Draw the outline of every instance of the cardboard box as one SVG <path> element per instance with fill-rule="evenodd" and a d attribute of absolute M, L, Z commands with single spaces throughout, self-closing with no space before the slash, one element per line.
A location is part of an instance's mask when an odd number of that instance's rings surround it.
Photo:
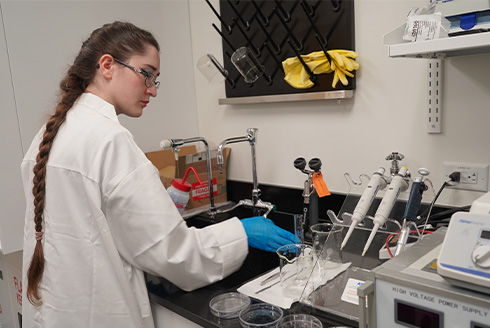
<path fill-rule="evenodd" d="M 17 252 L 6 255 L 0 252 L 0 327 L 7 327 L 20 328 L 22 319 L 22 251 Z"/>
<path fill-rule="evenodd" d="M 195 146 L 186 146 L 180 148 L 177 160 L 175 157 L 175 153 L 170 149 L 146 153 L 146 155 L 159 171 L 161 180 L 165 188 L 169 188 L 172 182 L 176 178 L 183 178 L 188 168 L 193 167 L 197 172 L 203 184 L 201 186 L 193 172 L 189 173 L 186 179 L 192 186 L 186 211 L 192 209 L 205 206 L 209 208 L 208 174 L 206 152 L 196 152 Z M 224 148 L 223 153 L 224 161 L 222 174 L 219 173 L 217 161 L 217 150 L 210 150 L 212 172 L 214 201 L 215 205 L 219 203 L 224 203 L 228 200 L 227 196 L 226 179 L 228 158 L 231 150 L 230 148 Z"/>

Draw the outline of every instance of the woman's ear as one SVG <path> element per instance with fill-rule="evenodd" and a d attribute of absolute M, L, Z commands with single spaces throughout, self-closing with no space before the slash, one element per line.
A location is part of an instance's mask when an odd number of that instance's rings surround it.
<path fill-rule="evenodd" d="M 107 54 L 104 54 L 99 60 L 99 69 L 103 77 L 108 80 L 111 80 L 114 72 L 114 67 L 115 63 L 114 59 L 111 55 Z"/>

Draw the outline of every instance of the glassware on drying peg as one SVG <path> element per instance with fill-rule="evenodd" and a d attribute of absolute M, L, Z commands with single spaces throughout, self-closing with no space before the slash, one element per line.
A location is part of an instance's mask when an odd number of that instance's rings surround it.
<path fill-rule="evenodd" d="M 199 59 L 197 63 L 197 67 L 199 70 L 212 85 L 216 85 L 223 82 L 227 77 L 228 73 L 216 59 L 212 54 L 205 54 Z"/>
<path fill-rule="evenodd" d="M 243 77 L 246 83 L 252 83 L 256 81 L 264 72 L 264 66 L 260 64 L 260 63 L 255 56 L 248 47 L 243 46 L 238 49 L 233 53 L 231 57 L 231 61 Z"/>

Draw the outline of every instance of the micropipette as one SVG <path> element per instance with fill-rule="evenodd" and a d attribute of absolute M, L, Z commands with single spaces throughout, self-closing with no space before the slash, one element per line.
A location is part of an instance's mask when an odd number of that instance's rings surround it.
<path fill-rule="evenodd" d="M 345 246 L 356 226 L 358 224 L 362 221 L 369 209 L 378 191 L 384 189 L 387 185 L 387 181 L 383 175 L 385 171 L 384 167 L 380 167 L 376 172 L 374 172 L 354 210 L 351 218 L 352 222 L 346 235 L 341 245 L 340 250 Z"/>
<path fill-rule="evenodd" d="M 393 178 L 388 188 L 388 190 L 384 196 L 377 210 L 373 220 L 374 226 L 363 250 L 362 255 L 363 257 L 368 249 L 379 227 L 383 225 L 386 221 L 400 193 L 408 188 L 409 183 L 405 179 L 408 169 L 405 167 L 401 167 L 399 171 Z"/>
<path fill-rule="evenodd" d="M 416 220 L 416 216 L 421 203 L 423 193 L 428 189 L 427 185 L 423 182 L 423 177 L 429 175 L 429 170 L 421 168 L 417 171 L 423 176 L 415 179 L 412 185 L 410 193 L 403 218 L 402 228 L 401 228 L 394 256 L 400 255 L 406 244 L 409 235 L 410 229 L 408 229 L 408 222 L 413 222 Z"/>

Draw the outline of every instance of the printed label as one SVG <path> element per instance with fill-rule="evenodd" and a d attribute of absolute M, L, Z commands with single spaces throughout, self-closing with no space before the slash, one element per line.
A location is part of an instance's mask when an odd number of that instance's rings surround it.
<path fill-rule="evenodd" d="M 359 301 L 357 291 L 357 289 L 359 286 L 364 284 L 364 281 L 359 280 L 351 278 L 350 278 L 347 283 L 345 287 L 344 291 L 341 297 L 341 300 L 350 303 L 357 305 L 359 305 Z"/>
<path fill-rule="evenodd" d="M 204 199 L 209 198 L 209 189 L 208 187 L 209 183 L 206 179 L 206 181 L 202 181 L 202 184 L 199 184 L 199 182 L 196 182 L 192 184 L 192 200 L 195 201 Z M 213 195 L 216 196 L 218 195 L 217 189 L 217 182 L 215 177 L 212 181 L 213 185 Z"/>

